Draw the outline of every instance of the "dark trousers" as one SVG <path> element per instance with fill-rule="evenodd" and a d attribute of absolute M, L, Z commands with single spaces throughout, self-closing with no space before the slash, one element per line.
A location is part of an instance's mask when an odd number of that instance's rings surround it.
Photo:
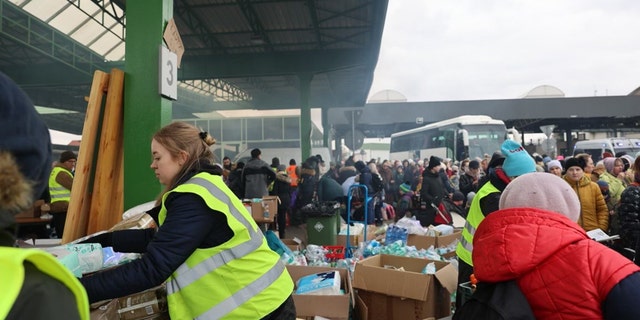
<path fill-rule="evenodd" d="M 51 213 L 52 215 L 52 224 L 56 231 L 56 234 L 58 238 L 62 238 L 64 230 L 67 213 L 66 212 L 62 212 L 60 213 Z"/>
<path fill-rule="evenodd" d="M 270 314 L 261 319 L 264 320 L 296 320 L 296 311 L 294 302 L 292 296 L 290 295 L 283 304 Z"/>
<path fill-rule="evenodd" d="M 459 284 L 470 281 L 470 277 L 473 273 L 473 267 L 462 260 L 458 259 L 459 268 L 458 271 L 458 285 L 456 295 L 456 309 L 461 307 L 462 303 L 461 298 L 462 300 L 463 292 L 462 294 Z"/>
<path fill-rule="evenodd" d="M 280 240 L 285 238 L 285 234 L 287 217 L 288 205 L 284 205 L 280 204 L 279 206 L 278 204 L 277 221 L 277 226 Z"/>

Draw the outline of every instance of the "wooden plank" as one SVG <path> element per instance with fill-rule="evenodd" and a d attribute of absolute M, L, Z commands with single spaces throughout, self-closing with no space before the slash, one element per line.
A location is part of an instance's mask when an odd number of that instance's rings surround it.
<path fill-rule="evenodd" d="M 96 168 L 93 189 L 87 234 L 109 229 L 121 220 L 121 215 L 123 211 L 123 178 L 122 174 L 123 148 L 123 97 L 124 71 L 117 69 L 113 69 L 110 74 L 108 90 L 104 110 Z"/>
<path fill-rule="evenodd" d="M 94 75 L 87 108 L 77 162 L 73 186 L 71 192 L 71 196 L 65 224 L 64 234 L 61 243 L 67 243 L 86 235 L 91 196 L 90 184 L 94 170 L 94 161 L 93 157 L 95 149 L 102 108 L 102 101 L 109 82 L 109 74 L 96 70 Z"/>

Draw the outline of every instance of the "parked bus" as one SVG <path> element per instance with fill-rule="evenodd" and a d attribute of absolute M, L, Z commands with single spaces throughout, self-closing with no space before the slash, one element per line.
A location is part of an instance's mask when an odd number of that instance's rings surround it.
<path fill-rule="evenodd" d="M 450 158 L 458 161 L 467 158 L 481 157 L 486 154 L 490 155 L 494 152 L 500 150 L 500 146 L 508 136 L 508 131 L 503 121 L 494 119 L 488 116 L 478 115 L 465 115 L 433 123 L 420 127 L 392 134 L 390 145 L 390 160 L 423 159 L 433 155 L 442 158 Z"/>

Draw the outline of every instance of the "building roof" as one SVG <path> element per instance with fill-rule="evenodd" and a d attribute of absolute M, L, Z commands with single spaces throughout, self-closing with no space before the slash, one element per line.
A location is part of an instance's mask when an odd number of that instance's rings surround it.
<path fill-rule="evenodd" d="M 388 1 L 351 0 L 331 1 L 285 0 L 279 1 L 175 0 L 173 17 L 181 36 L 185 50 L 178 76 L 181 84 L 173 110 L 173 118 L 194 118 L 194 113 L 205 114 L 215 110 L 240 109 L 268 109 L 299 108 L 301 80 L 311 76 L 309 103 L 311 107 L 346 107 L 363 106 L 368 95 L 378 57 Z M 107 71 L 114 67 L 123 68 L 126 28 L 126 15 L 124 0 L 101 1 L 31 0 L 0 0 L 2 27 L 0 32 L 0 69 L 15 80 L 38 105 L 74 112 L 43 115 L 50 128 L 77 134 L 81 133 L 87 97 L 94 69 Z"/>

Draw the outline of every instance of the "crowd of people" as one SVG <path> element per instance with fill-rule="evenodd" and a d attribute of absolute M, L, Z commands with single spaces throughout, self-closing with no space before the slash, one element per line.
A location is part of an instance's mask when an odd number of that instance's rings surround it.
<path fill-rule="evenodd" d="M 627 295 L 638 295 L 640 276 L 635 253 L 640 247 L 640 155 L 608 155 L 595 165 L 589 153 L 579 154 L 573 157 L 552 159 L 546 155 L 530 154 L 521 144 L 507 139 L 499 151 L 481 158 L 453 161 L 432 156 L 426 159 L 395 161 L 365 161 L 350 157 L 344 162 L 325 164 L 321 157 L 311 156 L 298 167 L 292 158 L 289 167 L 278 165 L 280 159 L 274 158 L 271 165 L 261 164 L 265 168 L 271 167 L 275 173 L 289 176 L 287 188 L 274 188 L 280 197 L 288 198 L 290 206 L 281 211 L 288 215 L 290 224 L 303 224 L 305 219 L 298 209 L 313 201 L 347 201 L 350 187 L 357 183 L 367 186 L 371 200 L 365 203 L 370 213 L 368 224 L 392 222 L 406 216 L 414 216 L 423 226 L 453 223 L 449 213 L 455 212 L 466 219 L 457 251 L 460 283 L 468 281 L 472 273 L 481 281 L 503 281 L 515 279 L 521 287 L 536 317 L 545 318 L 555 312 L 560 312 L 613 319 L 634 318 L 638 313 L 634 310 L 621 310 Z M 589 294 L 579 297 L 590 301 L 586 311 L 575 311 L 577 304 L 563 312 L 559 305 L 550 306 L 548 299 L 564 299 L 560 289 L 541 289 L 532 280 L 535 276 L 531 270 L 551 270 L 555 268 L 569 272 L 572 268 L 601 269 L 603 273 L 589 274 L 573 291 L 588 290 Z M 598 229 L 613 235 L 620 235 L 620 240 L 601 244 L 589 238 L 585 232 Z M 512 244 L 528 249 L 501 256 L 495 252 L 498 245 L 507 246 L 511 240 L 506 234 L 523 240 Z M 505 267 L 510 259 L 527 261 L 515 275 L 510 268 L 506 274 L 497 273 L 496 262 Z M 538 256 L 526 256 L 542 251 L 550 260 L 544 261 Z M 356 220 L 363 219 L 356 209 L 348 213 Z M 535 271 L 538 277 L 549 278 L 549 271 Z M 527 230 L 508 229 L 520 223 Z M 561 240 L 546 244 L 544 237 Z M 492 238 L 499 231 L 502 238 Z M 592 296 L 593 288 L 600 291 Z M 230 183 L 233 170 L 229 169 Z M 565 256 L 573 257 L 567 263 Z M 522 233 L 518 237 L 510 232 Z"/>
<path fill-rule="evenodd" d="M 286 226 L 305 224 L 303 207 L 316 201 L 361 201 L 346 214 L 375 225 L 412 215 L 423 225 L 452 224 L 451 212 L 456 212 L 466 219 L 456 251 L 459 264 L 459 282 L 467 282 L 472 272 L 480 282 L 516 281 L 536 318 L 640 319 L 640 310 L 634 302 L 640 294 L 640 262 L 635 253 L 640 250 L 640 155 L 609 154 L 595 164 L 588 153 L 553 160 L 544 155 L 532 155 L 516 141 L 506 140 L 495 154 L 456 162 L 434 156 L 416 160 L 369 162 L 350 157 L 342 163 L 328 163 L 317 154 L 299 163 L 291 158 L 288 166 L 273 158 L 270 164 L 261 159 L 261 150 L 253 149 L 249 162 L 233 164 L 227 157 L 218 165 L 209 147 L 216 142 L 210 135 L 185 122 L 174 122 L 157 131 L 150 142 L 152 161 L 150 167 L 164 188 L 149 213 L 160 227 L 156 229 L 126 230 L 103 233 L 86 240 L 113 247 L 116 251 L 145 253 L 140 259 L 78 280 L 51 255 L 37 249 L 17 249 L 15 214 L 31 206 L 49 186 L 53 217 L 66 213 L 76 155 L 67 151 L 52 169 L 49 131 L 27 96 L 9 79 L 0 73 L 0 158 L 2 196 L 0 200 L 0 262 L 3 287 L 0 319 L 89 319 L 89 302 L 125 296 L 166 282 L 171 318 L 221 317 L 249 319 L 295 319 L 292 279 L 240 199 L 277 195 L 280 199 L 276 227 L 285 238 Z M 586 232 L 597 229 L 621 236 L 619 241 L 606 246 L 589 238 Z M 353 184 L 365 185 L 367 192 L 356 195 L 351 193 Z M 33 299 L 38 299 L 39 308 L 31 308 Z M 202 291 L 213 292 L 203 300 Z"/>

